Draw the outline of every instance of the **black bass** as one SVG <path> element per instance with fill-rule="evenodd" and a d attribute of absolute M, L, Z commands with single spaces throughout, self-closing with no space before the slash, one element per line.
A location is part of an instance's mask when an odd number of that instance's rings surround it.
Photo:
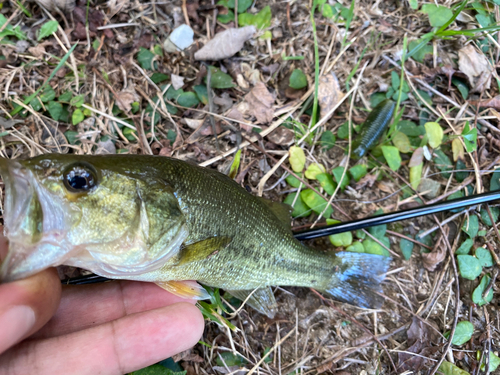
<path fill-rule="evenodd" d="M 316 251 L 305 246 L 293 237 L 290 226 L 290 207 L 253 196 L 228 177 L 216 171 L 166 157 L 121 155 L 105 156 L 88 156 L 51 154 L 25 160 L 0 159 L 0 172 L 6 187 L 4 210 L 5 234 L 9 240 L 9 252 L 0 269 L 0 280 L 7 282 L 26 277 L 49 267 L 63 264 L 83 268 L 109 278 L 154 282 L 169 291 L 185 297 L 204 299 L 209 295 L 195 280 L 209 286 L 221 288 L 241 299 L 254 292 L 248 303 L 269 317 L 275 314 L 275 301 L 270 287 L 279 285 L 312 287 L 342 301 L 366 308 L 378 308 L 383 300 L 378 294 L 391 258 L 361 253 Z"/>

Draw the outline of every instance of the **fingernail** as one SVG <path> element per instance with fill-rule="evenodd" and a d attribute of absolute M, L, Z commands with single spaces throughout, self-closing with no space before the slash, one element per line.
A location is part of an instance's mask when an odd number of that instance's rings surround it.
<path fill-rule="evenodd" d="M 21 340 L 33 327 L 35 323 L 35 313 L 30 307 L 21 305 L 22 306 L 13 306 L 0 315 L 0 354 Z"/>

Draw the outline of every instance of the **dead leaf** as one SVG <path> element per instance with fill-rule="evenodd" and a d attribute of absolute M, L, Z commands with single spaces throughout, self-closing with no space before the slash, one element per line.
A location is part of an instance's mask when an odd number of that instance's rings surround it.
<path fill-rule="evenodd" d="M 37 46 L 28 48 L 29 53 L 38 59 L 41 59 L 46 52 L 44 44 L 38 44 Z"/>
<path fill-rule="evenodd" d="M 275 144 L 280 145 L 291 145 L 294 141 L 294 132 L 291 130 L 283 126 L 280 126 L 273 131 L 273 132 L 268 135 L 267 136 L 268 139 Z"/>
<path fill-rule="evenodd" d="M 220 107 L 219 109 L 221 113 L 226 111 L 233 106 L 233 101 L 230 96 L 228 92 L 224 92 L 219 96 L 214 96 L 213 100 L 214 104 L 215 104 Z"/>
<path fill-rule="evenodd" d="M 110 13 L 108 16 L 109 20 L 110 19 L 119 12 L 123 9 L 123 10 L 129 7 L 130 1 L 131 0 L 108 0 L 107 5 L 108 8 Z"/>
<path fill-rule="evenodd" d="M 245 63 L 241 63 L 240 67 L 241 71 L 245 78 L 251 85 L 255 85 L 259 82 L 261 81 L 260 72 L 259 70 L 252 68 L 249 64 Z"/>
<path fill-rule="evenodd" d="M 340 85 L 334 71 L 329 74 L 324 75 L 319 78 L 318 95 L 318 100 L 320 107 L 320 116 L 322 120 L 323 120 L 330 110 L 335 107 L 338 103 L 344 96 L 341 90 Z M 327 121 L 333 114 L 332 112 L 329 117 L 323 121 Z"/>
<path fill-rule="evenodd" d="M 455 138 L 452 142 L 452 145 L 453 159 L 455 162 L 459 160 L 457 159 L 464 160 L 465 151 L 463 146 L 462 143 L 459 138 Z"/>
<path fill-rule="evenodd" d="M 500 110 L 500 95 L 498 95 L 490 99 L 481 101 L 470 101 L 470 104 L 485 108 L 492 108 L 496 110 Z"/>
<path fill-rule="evenodd" d="M 432 346 L 432 343 L 437 342 L 439 338 L 437 331 L 431 328 L 429 324 L 438 329 L 436 324 L 429 319 L 426 320 L 428 324 L 426 324 L 417 318 L 414 317 L 411 325 L 407 332 L 408 341 L 409 348 L 405 350 L 405 352 L 398 353 L 398 366 L 400 371 L 410 371 L 417 372 L 424 368 L 429 368 L 432 363 L 426 358 L 440 349 L 440 346 Z M 418 356 L 413 355 L 413 353 L 418 354 Z"/>
<path fill-rule="evenodd" d="M 445 259 L 446 255 L 446 247 L 443 240 L 443 236 L 441 233 L 433 249 L 430 253 L 422 253 L 422 257 L 423 265 L 428 271 L 434 271 L 439 264 Z M 446 236 L 448 232 L 445 228 Z"/>
<path fill-rule="evenodd" d="M 413 153 L 408 165 L 409 168 L 414 167 L 420 165 L 423 161 L 423 153 L 424 151 L 422 147 L 418 147 Z"/>
<path fill-rule="evenodd" d="M 65 12 L 72 12 L 75 6 L 75 0 L 36 0 L 37 4 L 38 3 L 50 11 L 55 11 L 58 9 Z"/>
<path fill-rule="evenodd" d="M 425 197 L 429 199 L 433 199 L 433 198 L 437 197 L 441 187 L 440 183 L 434 180 L 427 178 L 422 178 L 417 190 L 419 193 L 424 194 Z"/>
<path fill-rule="evenodd" d="M 139 97 L 135 91 L 135 90 L 131 89 L 126 89 L 117 93 L 116 102 L 117 105 L 120 109 L 126 113 L 130 111 L 131 109 L 131 104 L 134 102 L 139 101 Z"/>
<path fill-rule="evenodd" d="M 367 187 L 371 188 L 374 184 L 376 181 L 378 177 L 378 174 L 368 174 L 366 175 L 360 179 L 360 181 L 355 184 L 355 189 L 359 191 L 361 189 Z"/>
<path fill-rule="evenodd" d="M 174 74 L 171 74 L 171 83 L 174 89 L 177 90 L 183 87 L 184 85 L 184 77 Z"/>
<path fill-rule="evenodd" d="M 182 121 L 190 128 L 194 130 L 198 129 L 203 123 L 206 120 L 202 119 L 197 119 L 187 118 L 183 118 Z"/>
<path fill-rule="evenodd" d="M 268 123 L 272 121 L 274 116 L 274 111 L 272 107 L 274 103 L 275 99 L 273 95 L 268 91 L 264 83 L 258 82 L 255 86 L 245 97 L 245 101 L 249 104 L 250 108 L 250 114 L 256 117 L 258 123 L 264 124 Z"/>
<path fill-rule="evenodd" d="M 471 44 L 470 44 L 459 50 L 459 68 L 463 73 L 467 75 L 470 85 L 472 88 L 471 92 L 482 92 L 490 87 L 492 73 L 492 69 L 485 56 L 477 51 Z"/>
<path fill-rule="evenodd" d="M 194 55 L 195 60 L 219 60 L 231 57 L 241 50 L 244 46 L 244 42 L 250 39 L 256 31 L 255 26 L 247 26 L 239 28 L 231 28 L 219 33 L 218 33 L 199 50 Z"/>

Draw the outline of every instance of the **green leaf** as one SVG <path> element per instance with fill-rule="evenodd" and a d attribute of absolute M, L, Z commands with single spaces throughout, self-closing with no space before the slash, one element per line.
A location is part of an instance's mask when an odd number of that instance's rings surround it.
<path fill-rule="evenodd" d="M 175 142 L 177 138 L 177 134 L 174 130 L 170 129 L 169 129 L 167 133 L 167 138 L 170 142 L 170 145 L 173 145 Z"/>
<path fill-rule="evenodd" d="M 349 184 L 349 180 L 348 175 L 349 174 L 345 173 L 344 177 L 340 183 L 345 168 L 340 166 L 335 168 L 332 171 L 334 177 L 337 184 L 340 184 L 341 191 L 344 191 L 345 187 Z"/>
<path fill-rule="evenodd" d="M 467 152 L 472 152 L 476 150 L 477 148 L 477 128 L 470 129 L 469 122 L 467 121 L 464 128 L 462 132 L 462 136 L 464 141 L 465 147 Z"/>
<path fill-rule="evenodd" d="M 335 11 L 333 7 L 329 4 L 324 4 L 321 11 L 323 16 L 326 18 L 332 18 L 339 13 L 337 12 L 339 11 Z"/>
<path fill-rule="evenodd" d="M 271 21 L 272 15 L 270 6 L 266 6 L 258 13 L 254 15 L 249 13 L 243 13 L 238 15 L 238 20 L 239 26 L 248 26 L 253 25 L 259 30 L 270 27 L 271 25 Z"/>
<path fill-rule="evenodd" d="M 456 251 L 455 254 L 458 255 L 464 255 L 469 254 L 470 250 L 472 247 L 474 243 L 474 240 L 470 238 L 469 238 L 465 240 Z"/>
<path fill-rule="evenodd" d="M 321 147 L 323 151 L 332 149 L 333 148 L 336 142 L 336 138 L 334 134 L 329 130 L 325 130 L 322 134 L 320 139 Z"/>
<path fill-rule="evenodd" d="M 469 215 L 469 220 L 466 220 L 462 227 L 462 230 L 469 235 L 470 238 L 473 238 L 477 236 L 477 233 L 479 229 L 479 225 L 478 218 L 476 215 L 471 215 L 470 217 Z"/>
<path fill-rule="evenodd" d="M 57 31 L 59 25 L 57 21 L 53 20 L 49 21 L 48 21 L 42 25 L 39 31 L 37 40 L 39 41 L 42 39 L 47 37 L 51 35 Z"/>
<path fill-rule="evenodd" d="M 235 155 L 235 156 L 231 165 L 230 170 L 228 176 L 232 179 L 234 179 L 236 177 L 240 164 L 241 153 L 241 149 L 239 149 Z"/>
<path fill-rule="evenodd" d="M 449 171 L 453 170 L 453 165 L 451 161 L 447 155 L 440 149 L 436 149 L 438 150 L 434 150 L 434 155 L 435 155 L 433 160 L 437 168 L 442 171 Z M 442 173 L 441 175 L 445 178 L 449 178 L 450 174 L 448 173 Z"/>
<path fill-rule="evenodd" d="M 343 232 L 345 233 L 341 233 L 329 236 L 329 239 L 332 244 L 337 247 L 346 247 L 350 245 L 351 245 L 353 239 L 352 234 L 351 232 Z"/>
<path fill-rule="evenodd" d="M 493 224 L 488 213 L 487 209 L 482 208 L 480 212 L 481 219 L 485 225 L 489 226 L 493 226 Z M 493 221 L 496 223 L 498 220 L 500 209 L 497 207 L 490 207 L 491 216 L 493 217 Z"/>
<path fill-rule="evenodd" d="M 187 371 L 181 371 L 175 372 L 170 369 L 159 364 L 155 364 L 148 367 L 129 373 L 129 375 L 186 375 Z"/>
<path fill-rule="evenodd" d="M 425 125 L 426 132 L 428 139 L 429 144 L 433 149 L 438 148 L 441 144 L 444 135 L 443 130 L 439 124 L 435 122 L 427 122 Z"/>
<path fill-rule="evenodd" d="M 448 8 L 443 6 L 439 6 L 432 4 L 423 4 L 421 10 L 421 11 L 429 16 L 429 21 L 432 27 L 440 27 L 447 23 L 453 16 L 453 12 Z"/>
<path fill-rule="evenodd" d="M 458 346 L 462 345 L 470 340 L 474 331 L 474 327 L 473 324 L 468 321 L 462 321 L 457 324 L 452 340 L 452 344 L 454 345 L 458 345 Z"/>
<path fill-rule="evenodd" d="M 401 164 L 401 157 L 398 148 L 397 148 L 393 146 L 382 146 L 382 151 L 385 158 L 391 170 L 396 171 L 400 168 Z"/>
<path fill-rule="evenodd" d="M 307 179 L 314 180 L 316 179 L 316 175 L 323 173 L 327 172 L 326 171 L 325 167 L 321 164 L 317 163 L 313 163 L 309 165 L 304 174 Z"/>
<path fill-rule="evenodd" d="M 60 115 L 62 114 L 63 108 L 62 104 L 61 104 L 58 102 L 54 101 L 50 101 L 48 104 L 47 108 L 50 115 L 55 121 L 59 121 Z"/>
<path fill-rule="evenodd" d="M 152 70 L 157 68 L 157 64 L 156 61 L 153 68 L 152 64 L 153 60 L 156 56 L 153 52 L 141 46 L 137 55 L 137 60 L 142 68 L 146 70 Z"/>
<path fill-rule="evenodd" d="M 438 370 L 438 373 L 442 373 L 444 375 L 470 375 L 468 372 L 461 369 L 455 365 L 449 362 L 445 361 L 443 361 Z"/>
<path fill-rule="evenodd" d="M 337 134 L 338 138 L 343 139 L 348 139 L 349 135 L 349 126 L 348 122 L 344 122 L 339 128 L 337 132 Z"/>
<path fill-rule="evenodd" d="M 15 28 L 10 24 L 8 24 L 5 28 L 4 26 L 7 22 L 7 18 L 2 14 L 0 14 L 0 29 L 3 28 L 3 31 L 0 32 L 0 40 L 7 36 L 13 36 L 17 38 L 17 39 L 26 40 L 27 38 L 26 34 L 21 30 L 20 26 L 16 26 Z"/>
<path fill-rule="evenodd" d="M 384 248 L 376 242 L 370 239 L 365 239 L 362 243 L 364 247 L 366 253 L 385 256 L 390 257 L 390 253 Z"/>
<path fill-rule="evenodd" d="M 165 95 L 166 100 L 177 101 L 178 97 L 184 92 L 182 88 L 180 88 L 176 90 L 172 87 L 174 86 L 170 86 L 166 92 Z M 154 101 L 158 100 L 156 99 L 157 100 L 152 100 Z"/>
<path fill-rule="evenodd" d="M 226 14 L 218 14 L 217 16 L 217 20 L 222 23 L 225 24 L 235 20 L 235 16 L 233 11 L 232 10 L 228 10 Z"/>
<path fill-rule="evenodd" d="M 323 189 L 325 190 L 328 195 L 332 195 L 334 192 L 336 187 L 336 183 L 333 180 L 333 176 L 327 173 L 321 173 L 316 175 L 316 178 L 320 183 Z"/>
<path fill-rule="evenodd" d="M 210 68 L 211 72 L 211 76 L 210 87 L 213 88 L 220 89 L 231 88 L 235 86 L 234 84 L 231 76 L 212 66 Z M 205 83 L 207 78 L 205 76 Z"/>
<path fill-rule="evenodd" d="M 452 83 L 459 91 L 461 95 L 464 100 L 467 100 L 469 94 L 469 90 L 467 84 L 463 81 L 457 78 L 453 77 L 452 79 Z"/>
<path fill-rule="evenodd" d="M 295 89 L 301 89 L 307 86 L 307 84 L 308 84 L 306 75 L 299 69 L 295 69 L 292 73 L 289 79 L 289 86 Z"/>
<path fill-rule="evenodd" d="M 292 146 L 289 150 L 289 158 L 292 169 L 295 173 L 298 173 L 303 171 L 305 164 L 306 159 L 304 151 L 301 148 L 297 146 Z"/>
<path fill-rule="evenodd" d="M 236 355 L 231 352 L 223 352 L 218 355 L 221 355 L 217 357 L 216 362 L 218 366 L 224 366 L 224 362 L 226 366 L 240 366 L 244 365 L 248 363 L 244 358 L 238 355 Z"/>
<path fill-rule="evenodd" d="M 416 190 L 420 184 L 421 180 L 422 173 L 423 167 L 423 163 L 420 163 L 420 164 L 416 166 L 410 167 L 410 183 L 412 187 L 412 188 Z"/>
<path fill-rule="evenodd" d="M 56 95 L 55 91 L 53 90 L 51 86 L 46 86 L 42 91 L 39 98 L 44 103 L 46 103 L 55 99 Z"/>
<path fill-rule="evenodd" d="M 153 73 L 151 77 L 150 76 L 151 81 L 155 83 L 159 83 L 164 81 L 168 79 L 169 77 L 168 75 L 161 73 L 156 72 L 154 73 Z"/>
<path fill-rule="evenodd" d="M 426 56 L 427 55 L 432 55 L 433 53 L 433 48 L 428 42 L 428 40 L 416 39 L 418 40 L 414 40 L 409 43 L 409 52 L 408 57 L 411 57 L 410 56 L 415 60 L 421 63 L 423 63 Z"/>
<path fill-rule="evenodd" d="M 83 112 L 79 109 L 75 109 L 75 110 L 72 115 L 72 124 L 74 125 L 76 125 L 85 119 Z"/>
<path fill-rule="evenodd" d="M 415 10 L 418 9 L 418 1 L 416 0 L 409 0 L 409 4 L 411 8 L 411 9 Z"/>
<path fill-rule="evenodd" d="M 349 172 L 353 179 L 357 182 L 359 182 L 367 173 L 367 165 L 365 164 L 358 164 L 349 169 Z"/>
<path fill-rule="evenodd" d="M 490 182 L 490 191 L 493 191 L 500 190 L 500 169 L 497 169 L 492 175 Z"/>
<path fill-rule="evenodd" d="M 356 241 L 350 246 L 348 246 L 345 250 L 347 251 L 360 253 L 364 253 L 365 251 L 364 247 L 362 243 L 358 241 Z"/>
<path fill-rule="evenodd" d="M 472 297 L 472 301 L 479 306 L 482 306 L 491 302 L 493 298 L 493 288 L 491 288 L 487 295 L 483 298 L 483 295 L 490 282 L 491 278 L 490 276 L 486 274 L 481 279 L 480 283 L 475 289 L 473 292 Z"/>
<path fill-rule="evenodd" d="M 413 122 L 408 120 L 403 120 L 398 122 L 397 126 L 397 130 L 402 133 L 412 137 L 423 135 L 426 133 L 425 128 L 425 127 L 417 125 Z"/>
<path fill-rule="evenodd" d="M 476 258 L 480 261 L 481 266 L 486 267 L 490 267 L 494 265 L 493 257 L 492 256 L 490 251 L 484 248 L 480 247 L 475 250 L 475 254 Z"/>
<path fill-rule="evenodd" d="M 295 204 L 293 207 L 292 217 L 296 218 L 297 217 L 304 217 L 308 216 L 311 212 L 311 211 L 308 206 L 307 206 L 303 200 L 300 195 L 299 196 L 295 202 Z M 294 192 L 286 196 L 284 203 L 289 205 L 291 206 L 294 201 L 297 194 L 298 193 Z"/>
<path fill-rule="evenodd" d="M 82 106 L 84 103 L 84 99 L 85 99 L 84 95 L 78 95 L 74 97 L 70 100 L 70 105 L 77 107 L 77 108 Z"/>
<path fill-rule="evenodd" d="M 288 184 L 292 187 L 295 188 L 299 188 L 301 181 L 297 178 L 294 176 L 290 174 L 285 179 Z M 302 173 L 298 173 L 296 174 L 302 177 Z"/>
<path fill-rule="evenodd" d="M 411 257 L 414 244 L 413 242 L 408 240 L 404 238 L 403 237 L 400 241 L 400 247 L 402 254 L 405 259 L 405 260 L 409 260 Z"/>
<path fill-rule="evenodd" d="M 193 107 L 199 104 L 199 101 L 197 95 L 193 92 L 184 92 L 177 98 L 177 102 L 180 106 L 187 107 Z"/>
<path fill-rule="evenodd" d="M 370 107 L 373 108 L 374 108 L 379 104 L 386 99 L 386 95 L 383 93 L 378 92 L 373 94 L 372 94 L 370 98 Z"/>
<path fill-rule="evenodd" d="M 319 214 L 326 208 L 328 202 L 315 192 L 311 189 L 306 189 L 300 193 L 301 198 L 302 198 L 306 205 L 310 208 L 315 212 Z M 334 209 L 329 205 L 324 215 L 325 218 L 329 218 L 332 214 Z"/>
<path fill-rule="evenodd" d="M 71 91 L 66 91 L 66 92 L 59 96 L 58 101 L 61 102 L 69 103 L 73 95 Z"/>
<path fill-rule="evenodd" d="M 473 256 L 469 255 L 457 255 L 459 270 L 462 277 L 466 279 L 473 280 L 477 278 L 481 273 L 482 267 L 478 259 Z"/>
<path fill-rule="evenodd" d="M 197 85 L 193 87 L 193 88 L 201 103 L 205 104 L 206 106 L 208 103 L 208 93 L 206 85 Z"/>
<path fill-rule="evenodd" d="M 489 354 L 489 367 L 490 373 L 494 373 L 500 364 L 500 358 L 492 351 L 490 351 Z M 481 364 L 481 370 L 484 371 L 486 370 L 486 363 L 482 363 L 484 364 Z"/>
<path fill-rule="evenodd" d="M 64 133 L 64 134 L 69 144 L 74 145 L 78 142 L 79 142 L 79 139 L 77 138 L 80 132 L 69 130 Z"/>
<path fill-rule="evenodd" d="M 398 131 L 396 133 L 395 131 L 393 138 L 392 137 L 392 142 L 397 149 L 402 153 L 407 153 L 411 151 L 411 148 L 410 141 L 407 135 L 402 132 Z"/>

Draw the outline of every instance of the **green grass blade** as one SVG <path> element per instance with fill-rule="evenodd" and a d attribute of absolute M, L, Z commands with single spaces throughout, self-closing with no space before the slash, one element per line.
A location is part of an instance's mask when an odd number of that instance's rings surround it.
<path fill-rule="evenodd" d="M 468 4 L 469 0 L 464 0 L 459 7 L 455 12 L 451 18 L 440 28 L 436 31 L 436 35 L 438 35 L 444 31 L 447 27 L 451 25 L 451 23 L 455 21 L 455 20 L 465 7 Z"/>
<path fill-rule="evenodd" d="M 46 81 L 40 86 L 38 90 L 23 101 L 23 103 L 27 105 L 46 87 L 48 83 L 56 74 L 59 70 L 65 63 L 78 44 L 74 44 L 70 49 L 64 56 L 52 72 Z M 10 113 L 11 116 L 13 116 L 20 112 L 23 108 L 24 107 L 19 106 Z"/>

